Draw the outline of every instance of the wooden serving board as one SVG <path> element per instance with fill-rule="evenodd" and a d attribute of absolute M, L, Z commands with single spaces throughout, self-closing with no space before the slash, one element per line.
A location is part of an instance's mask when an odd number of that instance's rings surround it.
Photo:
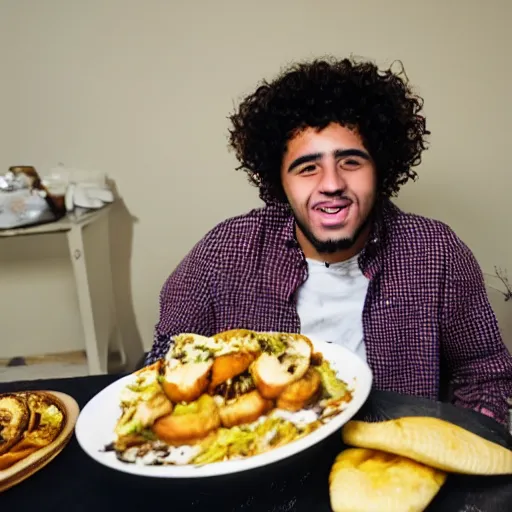
<path fill-rule="evenodd" d="M 69 441 L 74 431 L 75 424 L 79 414 L 79 407 L 76 401 L 69 395 L 59 392 L 46 390 L 42 392 L 52 395 L 64 415 L 64 425 L 58 437 L 50 444 L 38 450 L 4 470 L 0 470 L 0 492 L 4 491 L 26 479 L 49 463 L 62 451 Z M 24 393 L 30 393 L 30 391 L 24 391 Z"/>

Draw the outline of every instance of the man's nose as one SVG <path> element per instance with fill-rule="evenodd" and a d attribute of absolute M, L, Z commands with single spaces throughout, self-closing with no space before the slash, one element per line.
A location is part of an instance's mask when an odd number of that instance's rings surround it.
<path fill-rule="evenodd" d="M 343 177 L 341 172 L 337 168 L 333 166 L 329 166 L 328 168 L 324 168 L 319 186 L 320 192 L 329 195 L 335 195 L 340 193 L 344 191 L 346 187 L 346 183 Z"/>

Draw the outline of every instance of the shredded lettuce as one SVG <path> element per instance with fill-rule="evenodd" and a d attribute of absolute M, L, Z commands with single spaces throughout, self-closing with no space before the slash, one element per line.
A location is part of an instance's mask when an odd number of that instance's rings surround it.
<path fill-rule="evenodd" d="M 137 420 L 132 419 L 122 425 L 118 426 L 117 431 L 118 436 L 126 436 L 131 434 L 135 434 L 141 432 L 143 428 L 141 422 Z"/>
<path fill-rule="evenodd" d="M 324 360 L 320 366 L 315 367 L 316 371 L 318 371 L 320 375 L 323 388 L 328 395 L 333 398 L 336 399 L 343 397 L 348 391 L 347 386 L 344 382 L 337 378 L 335 371 L 331 367 L 328 361 Z"/>
<path fill-rule="evenodd" d="M 260 346 L 263 351 L 269 354 L 274 355 L 281 355 L 286 351 L 287 347 L 286 343 L 277 335 L 265 334 L 260 334 L 258 337 L 258 341 Z"/>

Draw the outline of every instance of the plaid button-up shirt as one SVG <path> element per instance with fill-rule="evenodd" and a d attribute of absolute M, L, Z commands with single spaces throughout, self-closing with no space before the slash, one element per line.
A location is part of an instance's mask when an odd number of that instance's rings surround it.
<path fill-rule="evenodd" d="M 495 316 L 488 301 L 481 271 L 472 253 L 448 226 L 438 221 L 402 212 L 389 201 L 383 201 L 369 241 L 359 257 L 360 268 L 369 281 L 362 321 L 368 363 L 373 373 L 375 388 L 436 399 L 441 398 L 444 383 L 449 384 L 451 401 L 457 405 L 479 411 L 505 424 L 507 413 L 507 398 L 512 397 L 512 357 L 502 341 Z M 181 332 L 192 332 L 209 336 L 224 330 L 242 328 L 263 331 L 300 332 L 300 321 L 296 307 L 296 292 L 308 276 L 307 263 L 295 237 L 294 219 L 286 206 L 269 205 L 223 222 L 210 231 L 188 254 L 166 281 L 160 296 L 160 318 L 155 330 L 154 343 L 146 361 L 150 363 L 165 354 L 169 347 L 171 336 Z"/>

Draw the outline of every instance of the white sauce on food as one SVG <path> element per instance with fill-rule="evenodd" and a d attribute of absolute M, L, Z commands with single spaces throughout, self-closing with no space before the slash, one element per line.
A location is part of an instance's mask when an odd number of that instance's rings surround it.
<path fill-rule="evenodd" d="M 156 448 L 143 451 L 143 454 L 139 455 L 140 447 L 133 447 L 126 450 L 123 454 L 123 458 L 126 462 L 135 463 L 139 465 L 167 464 L 176 465 L 183 465 L 190 464 L 195 457 L 200 453 L 200 447 L 184 445 L 185 446 L 173 447 L 168 447 L 164 450 Z"/>
<path fill-rule="evenodd" d="M 280 409 L 274 409 L 271 415 L 273 417 L 277 417 L 283 419 L 292 423 L 299 428 L 304 427 L 318 420 L 318 416 L 313 410 L 309 409 L 304 410 L 300 410 L 296 412 L 292 412 Z"/>

